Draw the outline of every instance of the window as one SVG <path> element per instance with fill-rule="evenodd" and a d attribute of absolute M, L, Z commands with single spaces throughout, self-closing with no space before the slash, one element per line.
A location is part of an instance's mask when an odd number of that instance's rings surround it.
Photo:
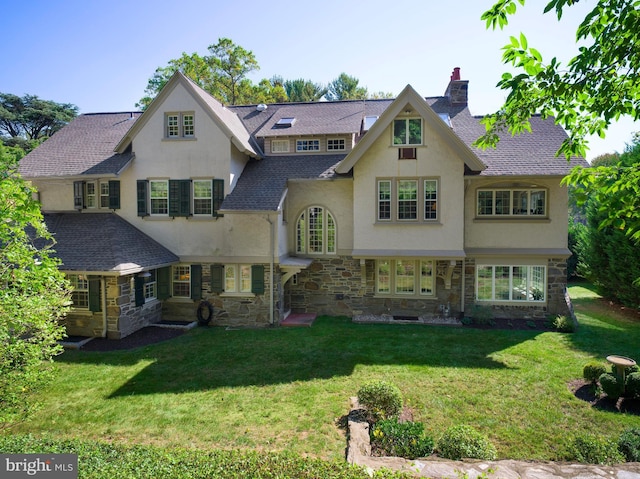
<path fill-rule="evenodd" d="M 434 267 L 434 260 L 416 260 L 398 259 L 396 260 L 378 260 L 376 267 L 376 293 L 382 295 L 407 296 L 432 296 L 435 294 Z"/>
<path fill-rule="evenodd" d="M 412 118 L 410 119 L 395 119 L 393 125 L 393 145 L 422 145 L 422 120 L 419 118 Z"/>
<path fill-rule="evenodd" d="M 97 208 L 97 201 L 96 182 L 87 182 L 85 186 L 86 190 L 86 194 L 85 199 L 87 209 L 88 208 Z"/>
<path fill-rule="evenodd" d="M 281 127 L 287 128 L 291 127 L 295 124 L 296 120 L 295 117 L 285 117 L 280 119 L 276 122 L 276 126 Z"/>
<path fill-rule="evenodd" d="M 193 113 L 183 113 L 168 113 L 165 115 L 166 131 L 165 137 L 174 139 L 181 138 L 190 138 L 194 137 L 195 129 L 195 118 Z"/>
<path fill-rule="evenodd" d="M 508 217 L 521 216 L 546 216 L 546 191 L 538 189 L 518 188 L 516 189 L 504 189 L 478 190 L 477 195 L 477 216 L 483 216 Z"/>
<path fill-rule="evenodd" d="M 546 266 L 499 265 L 478 265 L 476 272 L 476 296 L 478 301 L 501 301 L 524 302 L 545 302 L 545 286 Z"/>
<path fill-rule="evenodd" d="M 224 265 L 225 283 L 224 291 L 227 293 L 250 293 L 252 290 L 252 276 L 251 272 L 252 270 L 251 265 L 234 264 Z"/>
<path fill-rule="evenodd" d="M 296 140 L 296 151 L 300 152 L 303 151 L 320 151 L 320 144 L 319 140 L 303 139 L 305 140 Z"/>
<path fill-rule="evenodd" d="M 212 194 L 213 192 L 211 180 L 193 180 L 193 215 L 206 215 L 210 216 L 212 213 Z"/>
<path fill-rule="evenodd" d="M 318 206 L 314 206 L 306 209 L 298 218 L 296 230 L 296 249 L 297 253 L 306 254 L 336 254 L 336 225 L 332 214 L 324 208 Z"/>
<path fill-rule="evenodd" d="M 377 181 L 377 193 L 378 197 L 377 214 L 378 221 L 433 221 L 438 219 L 438 179 L 400 179 L 394 180 L 382 179 Z"/>
<path fill-rule="evenodd" d="M 89 309 L 89 283 L 87 275 L 69 275 L 69 280 L 73 289 L 72 296 L 73 307 L 77 309 Z"/>
<path fill-rule="evenodd" d="M 289 140 L 271 140 L 271 152 L 274 153 L 288 153 L 289 151 Z"/>
<path fill-rule="evenodd" d="M 120 182 L 117 180 L 110 180 L 101 182 L 97 181 L 73 181 L 74 203 L 74 207 L 78 210 L 89 208 L 99 208 L 120 209 Z"/>
<path fill-rule="evenodd" d="M 156 288 L 156 270 L 149 270 L 149 276 L 144 276 L 144 295 L 145 301 L 149 301 L 154 299 L 157 297 Z"/>
<path fill-rule="evenodd" d="M 328 139 L 327 142 L 327 150 L 331 151 L 340 150 L 345 150 L 345 140 L 343 139 Z"/>
<path fill-rule="evenodd" d="M 157 181 L 156 179 L 149 182 L 150 188 L 150 193 L 151 215 L 168 215 L 169 194 L 168 181 L 166 180 Z"/>
<path fill-rule="evenodd" d="M 173 266 L 173 274 L 172 279 L 173 297 L 191 298 L 191 267 L 187 265 L 180 265 L 176 266 Z"/>

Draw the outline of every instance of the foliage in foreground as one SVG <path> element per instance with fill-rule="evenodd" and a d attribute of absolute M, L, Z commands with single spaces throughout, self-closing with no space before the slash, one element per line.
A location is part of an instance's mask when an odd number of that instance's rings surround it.
<path fill-rule="evenodd" d="M 104 479 L 145 479 L 153 477 L 179 479 L 243 479 L 251 477 L 265 479 L 311 479 L 319 478 L 346 479 L 367 479 L 371 477 L 379 479 L 392 479 L 409 478 L 410 476 L 385 470 L 377 471 L 371 476 L 362 468 L 350 465 L 345 462 L 331 462 L 285 453 L 264 453 L 214 450 L 210 451 L 183 449 L 165 449 L 152 446 L 124 446 L 116 444 L 90 442 L 75 440 L 63 441 L 35 438 L 31 436 L 0 436 L 0 452 L 10 454 L 39 453 L 66 454 L 78 454 L 79 478 Z"/>
<path fill-rule="evenodd" d="M 614 440 L 598 435 L 583 433 L 575 436 L 571 439 L 567 447 L 568 451 L 567 459 L 583 463 L 610 465 L 624 462 L 625 458 L 618 448 L 618 444 Z"/>
<path fill-rule="evenodd" d="M 448 459 L 457 460 L 469 458 L 488 460 L 494 460 L 498 457 L 496 449 L 486 436 L 483 435 L 470 426 L 466 425 L 458 425 L 450 428 L 444 433 L 437 443 L 437 451 L 440 456 Z"/>
<path fill-rule="evenodd" d="M 433 452 L 434 446 L 434 442 L 432 438 L 424 434 L 424 424 L 419 422 L 400 422 L 395 418 L 378 421 L 371 429 L 370 437 L 372 448 L 377 451 L 380 455 L 401 457 L 412 459 L 429 456 Z"/>
<path fill-rule="evenodd" d="M 359 390 L 357 394 L 359 403 L 367 409 L 373 420 L 392 418 L 396 417 L 400 414 L 403 404 L 403 400 L 402 395 L 398 387 L 393 384 L 380 380 L 374 380 L 363 385 Z"/>
<path fill-rule="evenodd" d="M 52 376 L 51 359 L 63 350 L 56 342 L 65 335 L 63 326 L 59 322 L 68 309 L 68 284 L 63 274 L 57 268 L 59 261 L 51 255 L 51 250 L 37 245 L 53 241 L 43 220 L 39 205 L 32 197 L 33 191 L 17 172 L 17 162 L 21 154 L 15 149 L 0 145 L 0 345 L 0 429 L 11 423 L 22 420 L 30 414 L 35 404 L 32 399 L 32 393 L 42 387 Z"/>

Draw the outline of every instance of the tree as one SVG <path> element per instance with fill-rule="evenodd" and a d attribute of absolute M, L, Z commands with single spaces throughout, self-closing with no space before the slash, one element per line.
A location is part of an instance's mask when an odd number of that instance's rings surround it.
<path fill-rule="evenodd" d="M 34 190 L 17 174 L 17 164 L 23 153 L 20 149 L 0 147 L 0 246 L 0 371 L 0 429 L 27 417 L 36 405 L 32 394 L 53 378 L 52 358 L 62 350 L 57 341 L 64 337 L 65 331 L 60 321 L 68 309 L 69 299 L 69 285 L 64 276 L 58 269 L 59 262 L 52 254 L 52 237 L 45 227 L 38 203 L 33 199 Z"/>
<path fill-rule="evenodd" d="M 637 120 L 640 116 L 640 0 L 599 0 L 577 28 L 576 41 L 585 44 L 579 48 L 579 53 L 564 65 L 555 57 L 545 64 L 540 52 L 529 45 L 524 34 L 511 38 L 511 42 L 503 48 L 503 62 L 516 68 L 518 74 L 504 73 L 497 86 L 509 93 L 501 110 L 483 119 L 488 132 L 477 142 L 481 147 L 496 145 L 500 131 L 506 127 L 512 134 L 530 130 L 529 118 L 538 113 L 545 117 L 552 117 L 569 132 L 568 138 L 558 152 L 569 157 L 576 155 L 585 156 L 588 135 L 597 134 L 604 137 L 607 126 L 625 114 Z M 508 24 L 508 16 L 515 14 L 519 4 L 524 7 L 525 0 L 500 0 L 481 16 L 488 28 L 502 28 Z M 578 2 L 574 0 L 551 0 L 544 9 L 544 14 L 554 10 L 559 22 L 565 10 Z"/>
<path fill-rule="evenodd" d="M 221 92 L 225 98 L 224 103 L 234 105 L 238 103 L 244 103 L 240 97 L 241 89 L 240 91 L 241 82 L 245 79 L 247 74 L 260 69 L 253 53 L 235 44 L 229 38 L 220 38 L 217 44 L 208 46 L 208 49 L 211 54 L 207 59 L 214 72 L 220 88 Z"/>
<path fill-rule="evenodd" d="M 78 112 L 78 106 L 66 103 L 57 103 L 53 101 L 43 100 L 34 95 L 26 95 L 22 97 L 7 93 L 0 93 L 0 134 L 5 145 L 18 146 L 27 151 L 34 148 L 42 141 L 56 132 L 74 118 Z"/>
<path fill-rule="evenodd" d="M 284 86 L 289 102 L 312 102 L 319 101 L 327 92 L 327 88 L 320 84 L 314 83 L 310 80 L 305 80 L 301 78 L 299 79 L 284 81 Z"/>
<path fill-rule="evenodd" d="M 338 78 L 329 83 L 325 97 L 329 101 L 345 100 L 364 99 L 368 98 L 368 92 L 366 88 L 358 86 L 359 80 L 344 73 L 341 73 Z"/>

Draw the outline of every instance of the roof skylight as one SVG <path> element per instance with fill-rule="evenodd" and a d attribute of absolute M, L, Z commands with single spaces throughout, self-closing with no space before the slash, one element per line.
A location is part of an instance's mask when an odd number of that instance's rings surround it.
<path fill-rule="evenodd" d="M 447 113 L 438 113 L 439 117 L 450 127 L 452 127 L 451 119 L 449 114 Z"/>
<path fill-rule="evenodd" d="M 367 132 L 379 117 L 377 116 L 371 115 L 369 116 L 365 116 L 363 122 L 363 130 Z"/>
<path fill-rule="evenodd" d="M 285 117 L 280 119 L 276 122 L 276 126 L 281 127 L 292 127 L 296 120 L 295 117 Z"/>

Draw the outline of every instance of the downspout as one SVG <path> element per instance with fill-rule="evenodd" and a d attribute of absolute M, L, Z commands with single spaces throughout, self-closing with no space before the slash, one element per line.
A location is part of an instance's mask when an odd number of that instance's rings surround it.
<path fill-rule="evenodd" d="M 462 257 L 461 287 L 462 288 L 461 295 L 461 307 L 460 307 L 462 315 L 464 318 L 465 306 L 465 284 L 466 258 Z"/>
<path fill-rule="evenodd" d="M 266 220 L 270 225 L 270 277 L 269 281 L 270 306 L 270 323 L 273 327 L 274 323 L 274 262 L 275 264 L 274 255 L 274 246 L 275 240 L 274 236 L 275 230 L 275 224 L 271 219 L 269 215 L 267 215 Z"/>
<path fill-rule="evenodd" d="M 105 279 L 103 275 L 100 282 L 101 285 L 102 301 L 103 328 L 101 335 L 102 338 L 105 338 L 107 335 L 108 324 L 107 319 L 107 304 L 106 291 L 107 291 Z"/>

